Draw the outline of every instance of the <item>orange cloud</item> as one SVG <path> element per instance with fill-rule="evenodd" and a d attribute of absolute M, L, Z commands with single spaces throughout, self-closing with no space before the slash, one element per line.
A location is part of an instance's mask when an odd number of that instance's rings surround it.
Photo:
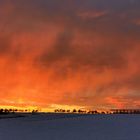
<path fill-rule="evenodd" d="M 56 106 L 77 106 L 98 108 L 102 107 L 106 108 L 119 107 L 130 107 L 133 101 L 134 107 L 138 107 L 139 103 L 137 99 L 140 99 L 136 94 L 138 95 L 139 91 L 140 77 L 139 73 L 140 67 L 139 63 L 140 61 L 139 53 L 140 49 L 139 33 L 138 27 L 132 24 L 132 19 L 128 17 L 126 21 L 118 16 L 120 14 L 117 10 L 113 13 L 112 8 L 100 8 L 96 7 L 91 9 L 85 6 L 78 6 L 74 8 L 70 1 L 70 7 L 60 9 L 57 5 L 40 0 L 41 2 L 34 3 L 25 1 L 17 2 L 16 4 L 13 2 L 3 4 L 0 13 L 2 19 L 0 25 L 0 75 L 1 79 L 0 84 L 0 104 L 3 105 L 28 106 L 37 106 L 42 108 Z"/>
<path fill-rule="evenodd" d="M 135 19 L 137 20 L 133 20 L 133 23 L 139 26 L 140 26 L 140 19 Z"/>

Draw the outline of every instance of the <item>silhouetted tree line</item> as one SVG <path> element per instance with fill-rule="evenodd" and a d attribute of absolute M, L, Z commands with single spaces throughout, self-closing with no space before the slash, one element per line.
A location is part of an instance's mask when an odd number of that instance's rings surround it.
<path fill-rule="evenodd" d="M 72 110 L 59 109 L 55 109 L 54 112 L 57 113 L 72 113 L 85 114 L 100 114 L 97 110 L 93 111 L 87 111 L 79 109 L 79 110 L 74 109 L 71 111 Z M 104 114 L 105 114 L 105 112 L 101 112 Z"/>
<path fill-rule="evenodd" d="M 13 109 L 0 109 L 0 114 L 4 114 L 15 113 L 17 111 Z"/>
<path fill-rule="evenodd" d="M 37 113 L 38 111 L 39 110 L 34 110 L 30 111 L 26 109 L 25 110 L 19 109 L 20 110 L 16 109 L 0 109 L 0 115 L 5 114 L 13 114 L 19 112 L 26 112 L 24 113 L 28 112 L 26 113 L 31 112 L 33 114 Z"/>
<path fill-rule="evenodd" d="M 59 109 L 55 109 L 54 112 L 57 113 L 70 113 L 85 114 L 140 114 L 140 109 L 113 109 L 109 111 L 104 111 L 100 112 L 96 110 L 87 111 L 79 109 L 79 110 L 74 109 L 72 110 Z"/>
<path fill-rule="evenodd" d="M 114 109 L 113 111 L 112 109 L 113 114 L 140 114 L 140 109 Z"/>
<path fill-rule="evenodd" d="M 32 110 L 32 114 L 34 114 L 38 113 L 38 110 Z"/>

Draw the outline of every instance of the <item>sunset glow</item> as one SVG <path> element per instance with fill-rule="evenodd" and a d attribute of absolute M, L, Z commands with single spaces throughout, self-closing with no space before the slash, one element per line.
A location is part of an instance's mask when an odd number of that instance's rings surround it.
<path fill-rule="evenodd" d="M 100 109 L 123 108 L 140 108 L 140 21 L 140 0 L 91 0 L 39 0 L 1 0 L 0 3 L 0 107 L 34 108 L 38 108 L 44 110 L 52 110 L 56 108 L 61 108 L 70 109 L 75 108 Z"/>

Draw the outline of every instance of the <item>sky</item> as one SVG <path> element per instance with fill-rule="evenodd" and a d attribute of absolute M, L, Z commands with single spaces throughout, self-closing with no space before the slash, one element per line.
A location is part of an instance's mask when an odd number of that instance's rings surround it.
<path fill-rule="evenodd" d="M 140 42 L 140 0 L 65 0 L 0 0 L 0 106 L 18 106 L 16 107 L 36 106 L 41 108 L 70 107 L 99 108 L 140 108 Z"/>

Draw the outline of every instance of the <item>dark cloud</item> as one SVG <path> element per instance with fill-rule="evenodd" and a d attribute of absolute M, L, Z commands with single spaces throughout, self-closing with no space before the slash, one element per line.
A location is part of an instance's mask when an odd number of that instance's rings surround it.
<path fill-rule="evenodd" d="M 92 69 L 103 69 L 105 68 L 110 69 L 115 69 L 125 67 L 127 66 L 127 61 L 125 57 L 124 56 L 127 51 L 129 48 L 130 47 L 124 48 L 123 49 L 122 43 L 118 44 L 118 46 L 117 46 L 115 41 L 114 44 L 108 43 L 107 45 L 109 46 L 103 46 L 105 45 L 100 46 L 92 44 L 92 46 L 86 46 L 81 43 L 85 40 L 81 40 L 80 45 L 81 46 L 73 45 L 72 43 L 73 39 L 72 32 L 65 32 L 60 35 L 58 35 L 58 38 L 51 50 L 49 51 L 46 50 L 45 52 L 41 54 L 37 60 L 39 64 L 40 64 L 44 67 L 48 68 L 50 66 L 55 66 L 56 63 L 60 64 L 60 68 L 62 63 L 67 61 L 66 68 L 77 69 L 77 70 L 82 67 L 87 66 Z M 89 52 L 88 47 L 90 47 L 90 51 Z M 89 42 L 92 42 L 90 39 Z"/>

